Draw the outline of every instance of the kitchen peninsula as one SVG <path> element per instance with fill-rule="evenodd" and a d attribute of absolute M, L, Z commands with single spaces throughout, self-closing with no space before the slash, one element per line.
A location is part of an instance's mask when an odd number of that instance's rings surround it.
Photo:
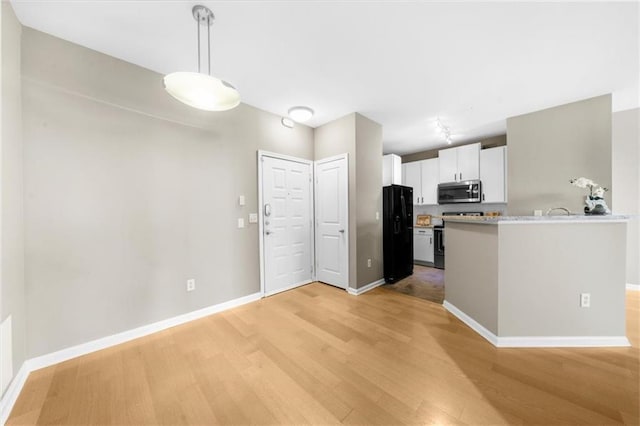
<path fill-rule="evenodd" d="M 630 346 L 625 334 L 625 300 L 626 216 L 521 216 L 517 217 L 448 218 L 446 242 L 445 308 L 497 347 L 607 346 Z"/>

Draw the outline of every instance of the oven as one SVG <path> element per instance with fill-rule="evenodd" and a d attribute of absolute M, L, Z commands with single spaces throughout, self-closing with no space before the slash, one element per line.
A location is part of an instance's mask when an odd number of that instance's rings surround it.
<path fill-rule="evenodd" d="M 438 226 L 434 226 L 433 232 L 434 234 L 434 267 L 440 269 L 444 269 L 444 227 L 440 225 Z"/>

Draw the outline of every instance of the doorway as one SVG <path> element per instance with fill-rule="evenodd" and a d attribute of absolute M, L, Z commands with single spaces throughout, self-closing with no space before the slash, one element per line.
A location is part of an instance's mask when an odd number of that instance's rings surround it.
<path fill-rule="evenodd" d="M 349 224 L 348 201 L 348 154 L 343 154 L 314 162 L 307 160 L 258 150 L 259 208 L 260 278 L 262 296 L 268 296 L 309 283 L 316 280 L 347 290 L 349 281 Z"/>
<path fill-rule="evenodd" d="M 259 215 L 261 259 L 261 289 L 264 296 L 271 295 L 312 282 L 314 269 L 312 213 L 313 209 L 312 182 L 313 165 L 311 161 L 259 151 L 258 155 L 259 171 L 259 202 L 261 207 Z"/>
<path fill-rule="evenodd" d="M 316 183 L 315 187 L 316 259 L 316 280 L 342 288 L 347 290 L 349 278 L 349 259 L 348 194 L 348 161 L 347 154 L 316 161 L 315 165 Z"/>

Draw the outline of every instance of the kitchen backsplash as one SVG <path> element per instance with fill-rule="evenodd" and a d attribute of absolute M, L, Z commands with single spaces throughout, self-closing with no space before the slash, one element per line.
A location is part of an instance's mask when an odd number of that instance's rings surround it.
<path fill-rule="evenodd" d="M 426 214 L 434 216 L 440 216 L 444 212 L 473 212 L 480 211 L 484 213 L 497 211 L 504 215 L 507 209 L 507 204 L 503 204 L 497 203 L 493 204 L 465 203 L 459 204 L 433 205 L 414 205 L 414 226 L 415 224 L 415 218 L 419 215 Z M 437 218 L 433 218 L 431 223 L 434 225 L 438 225 L 443 224 L 441 220 Z"/>

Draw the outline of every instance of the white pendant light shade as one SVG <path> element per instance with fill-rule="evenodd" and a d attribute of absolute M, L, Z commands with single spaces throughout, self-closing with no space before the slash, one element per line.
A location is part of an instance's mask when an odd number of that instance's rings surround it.
<path fill-rule="evenodd" d="M 164 76 L 164 85 L 167 92 L 176 99 L 192 107 L 208 111 L 224 111 L 234 108 L 240 104 L 240 96 L 237 90 L 231 84 L 212 76 L 194 72 L 175 72 Z"/>
<path fill-rule="evenodd" d="M 209 111 L 225 111 L 234 108 L 240 104 L 240 96 L 237 90 L 230 84 L 211 75 L 211 43 L 210 28 L 215 18 L 213 12 L 203 5 L 197 5 L 192 8 L 192 14 L 197 26 L 197 42 L 198 72 L 175 72 L 164 76 L 164 86 L 166 91 L 176 99 L 185 104 L 198 109 Z M 201 26 L 206 27 L 207 39 L 207 75 L 201 72 L 201 61 L 200 30 Z"/>

